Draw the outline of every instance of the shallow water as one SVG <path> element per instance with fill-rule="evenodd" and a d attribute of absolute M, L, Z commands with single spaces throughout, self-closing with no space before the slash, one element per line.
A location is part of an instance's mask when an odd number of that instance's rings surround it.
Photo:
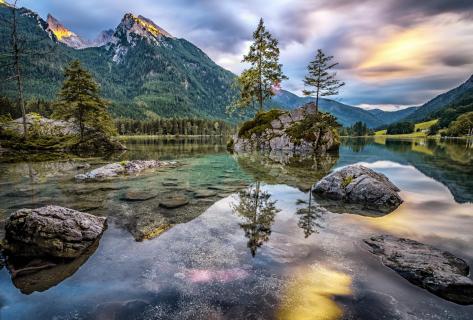
<path fill-rule="evenodd" d="M 387 267 L 367 251 L 361 239 L 377 234 L 389 234 L 411 238 L 451 252 L 473 265 L 473 151 L 461 142 L 440 142 L 421 140 L 348 139 L 344 141 L 339 153 L 315 158 L 301 158 L 278 154 L 231 155 L 225 151 L 224 140 L 171 141 L 151 140 L 127 141 L 130 151 L 106 158 L 26 163 L 0 164 L 0 214 L 3 219 L 18 208 L 57 204 L 109 217 L 109 226 L 95 251 L 68 264 L 29 277 L 12 279 L 6 267 L 0 270 L 0 319 L 472 319 L 473 306 L 463 306 L 447 301 L 411 284 Z M 375 218 L 352 214 L 338 214 L 329 212 L 310 199 L 312 207 L 308 211 L 310 186 L 331 170 L 341 166 L 360 162 L 386 175 L 400 188 L 404 203 L 391 214 Z M 181 165 L 177 168 L 152 171 L 136 176 L 116 179 L 106 182 L 81 184 L 74 181 L 74 175 L 110 162 L 126 159 L 177 159 Z M 158 205 L 163 196 L 185 195 L 190 204 L 176 209 L 164 209 Z M 147 201 L 131 202 L 122 199 L 129 190 L 136 192 L 155 192 L 157 196 Z M 77 168 L 85 163 L 92 164 L 90 169 Z"/>

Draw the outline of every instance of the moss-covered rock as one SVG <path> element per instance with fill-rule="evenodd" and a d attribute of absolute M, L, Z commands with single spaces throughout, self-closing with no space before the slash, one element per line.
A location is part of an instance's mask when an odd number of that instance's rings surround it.
<path fill-rule="evenodd" d="M 83 139 L 79 138 L 79 130 L 75 124 L 67 121 L 47 119 L 35 113 L 31 113 L 26 116 L 27 123 L 28 139 L 23 139 L 23 127 L 21 118 L 3 123 L 0 123 L 0 143 L 2 147 L 12 150 L 41 151 L 50 151 L 75 152 L 90 151 L 121 150 L 126 149 L 123 145 L 109 136 L 101 132 L 88 128 Z"/>
<path fill-rule="evenodd" d="M 272 128 L 271 124 L 273 120 L 277 119 L 282 115 L 288 113 L 281 110 L 274 109 L 266 112 L 258 112 L 255 117 L 255 118 L 244 123 L 241 127 L 238 133 L 238 138 L 244 138 L 249 139 L 253 134 L 260 135 L 266 130 Z"/>
<path fill-rule="evenodd" d="M 323 153 L 329 150 L 337 150 L 340 143 L 337 129 L 339 125 L 336 121 L 335 117 L 327 113 L 317 112 L 314 103 L 309 103 L 290 112 L 279 110 L 273 110 L 266 112 L 260 112 L 251 120 L 244 123 L 237 134 L 233 138 L 232 150 L 239 152 L 246 152 L 258 150 L 269 151 L 286 151 L 306 153 Z"/>

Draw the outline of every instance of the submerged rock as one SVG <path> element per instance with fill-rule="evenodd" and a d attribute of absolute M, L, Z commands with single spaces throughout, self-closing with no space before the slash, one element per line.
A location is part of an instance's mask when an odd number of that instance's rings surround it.
<path fill-rule="evenodd" d="M 100 217 L 70 209 L 58 206 L 46 206 L 35 209 L 21 209 L 13 213 L 8 219 L 5 226 L 5 231 L 4 250 L 8 253 L 17 256 L 25 256 L 29 257 L 44 256 L 48 256 L 66 258 L 74 258 L 79 256 L 97 240 L 102 234 L 106 227 L 106 217 Z"/>
<path fill-rule="evenodd" d="M 436 295 L 453 302 L 466 305 L 473 304 L 473 281 L 468 277 L 469 271 L 469 267 L 465 261 L 452 255 L 451 253 L 442 251 L 433 247 L 413 240 L 386 235 L 379 235 L 363 241 L 368 244 L 370 252 L 380 257 L 384 265 L 388 266 L 410 282 L 418 286 L 426 289 Z"/>
<path fill-rule="evenodd" d="M 135 190 L 130 190 L 123 194 L 120 198 L 121 200 L 126 201 L 144 201 L 152 199 L 157 197 L 159 193 L 154 192 Z"/>
<path fill-rule="evenodd" d="M 171 209 L 173 209 L 181 207 L 187 205 L 189 202 L 189 198 L 183 195 L 167 195 L 161 199 L 160 202 L 160 206 L 164 208 Z"/>
<path fill-rule="evenodd" d="M 336 129 L 338 125 L 334 117 L 326 113 L 318 112 L 315 103 L 311 102 L 290 112 L 279 110 L 271 110 L 267 112 L 257 114 L 255 119 L 245 122 L 239 132 L 233 137 L 228 146 L 232 150 L 238 152 L 249 152 L 257 150 L 270 151 L 290 151 L 300 153 L 324 153 L 329 150 L 337 150 L 339 145 L 339 137 Z"/>
<path fill-rule="evenodd" d="M 157 168 L 164 167 L 170 167 L 176 165 L 176 162 L 171 162 L 152 160 L 133 160 L 131 161 L 125 161 L 114 163 L 108 164 L 93 170 L 85 174 L 80 174 L 75 176 L 76 180 L 81 181 L 88 181 L 103 180 L 109 178 L 115 177 L 121 175 L 131 174 L 135 174 L 147 169 Z"/>
<path fill-rule="evenodd" d="M 377 212 L 386 213 L 391 212 L 399 206 L 403 201 L 398 194 L 400 190 L 384 175 L 361 165 L 350 165 L 334 172 L 317 182 L 312 192 L 323 199 L 333 200 L 338 201 L 332 206 L 340 206 L 343 209 L 343 203 L 353 204 L 358 205 L 361 212 L 365 209 Z M 355 205 L 352 209 L 358 209 Z M 325 204 L 330 206 L 330 203 Z"/>
<path fill-rule="evenodd" d="M 203 198 L 207 198 L 217 196 L 217 193 L 211 190 L 207 190 L 203 189 L 205 190 L 199 190 L 195 191 L 194 198 L 199 199 Z"/>

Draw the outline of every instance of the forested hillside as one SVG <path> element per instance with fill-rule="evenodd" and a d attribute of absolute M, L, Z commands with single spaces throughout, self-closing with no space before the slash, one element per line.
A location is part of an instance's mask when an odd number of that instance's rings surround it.
<path fill-rule="evenodd" d="M 434 118 L 434 114 L 448 108 L 457 103 L 462 99 L 464 95 L 471 95 L 473 92 L 473 75 L 469 79 L 459 86 L 434 98 L 418 108 L 415 112 L 408 116 L 403 119 L 406 121 L 415 122 L 419 122 L 425 120 Z"/>
<path fill-rule="evenodd" d="M 26 99 L 37 98 L 48 100 L 54 99 L 62 81 L 64 68 L 71 60 L 79 59 L 84 67 L 88 69 L 100 83 L 102 94 L 113 103 L 110 109 L 113 115 L 142 119 L 156 116 L 169 117 L 179 116 L 217 118 L 227 118 L 225 111 L 234 94 L 230 87 L 235 75 L 215 64 L 203 51 L 187 41 L 162 34 L 153 34 L 152 30 L 141 29 L 140 34 L 136 33 L 138 20 L 131 20 L 127 14 L 115 31 L 114 40 L 107 45 L 100 47 L 94 47 L 77 50 L 60 43 L 53 33 L 47 30 L 47 23 L 36 14 L 26 9 L 20 9 L 19 32 L 25 45 L 22 66 Z M 14 98 L 16 94 L 14 81 L 5 81 L 11 76 L 9 66 L 11 62 L 9 55 L 10 32 L 11 10 L 4 5 L 0 5 L 0 18 L 1 64 L 5 66 L 0 85 L 0 91 L 3 96 Z"/>

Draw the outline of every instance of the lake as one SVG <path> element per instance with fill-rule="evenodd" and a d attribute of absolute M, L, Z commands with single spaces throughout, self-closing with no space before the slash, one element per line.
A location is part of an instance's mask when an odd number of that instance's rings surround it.
<path fill-rule="evenodd" d="M 473 265 L 473 149 L 463 141 L 393 140 L 380 138 L 344 139 L 338 153 L 315 157 L 300 157 L 277 153 L 236 155 L 226 152 L 225 140 L 220 138 L 164 139 L 127 139 L 128 152 L 101 157 L 39 162 L 0 163 L 0 218 L 4 219 L 15 210 L 54 204 L 109 217 L 108 227 L 99 243 L 78 259 L 29 275 L 13 278 L 5 266 L 0 271 L 0 319 L 349 319 L 473 319 L 473 306 L 463 306 L 442 299 L 412 284 L 381 263 L 380 259 L 369 252 L 362 240 L 372 235 L 387 234 L 409 238 L 449 251 Z M 384 174 L 400 188 L 404 203 L 392 213 L 379 217 L 333 213 L 318 205 L 310 196 L 311 185 L 334 169 L 354 163 L 361 163 Z M 133 159 L 178 160 L 179 167 L 157 170 L 97 183 L 76 183 L 74 176 L 110 162 Z M 185 196 L 189 203 L 176 209 L 164 209 L 159 204 L 163 196 L 170 197 Z M 154 194 L 147 201 L 130 201 L 125 197 L 128 191 Z"/>

